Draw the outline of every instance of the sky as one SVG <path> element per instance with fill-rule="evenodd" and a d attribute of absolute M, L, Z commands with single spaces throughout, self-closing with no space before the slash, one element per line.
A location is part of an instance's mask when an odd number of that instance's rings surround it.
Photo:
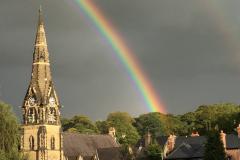
<path fill-rule="evenodd" d="M 127 45 L 133 52 L 146 76 L 150 81 L 159 98 L 163 103 L 168 113 L 181 114 L 195 110 L 199 105 L 228 102 L 240 104 L 240 9 L 239 11 L 240 1 L 234 0 L 194 0 L 120 0 L 94 0 L 94 2 L 122 37 Z M 86 115 L 95 120 L 104 120 L 109 112 L 122 111 L 128 112 L 134 116 L 149 112 L 140 93 L 133 85 L 125 68 L 114 55 L 114 51 L 106 41 L 98 32 L 90 20 L 82 14 L 74 0 L 0 0 L 0 99 L 12 105 L 15 113 L 21 118 L 21 107 L 30 79 L 33 49 L 38 15 L 38 9 L 41 3 L 43 11 L 51 64 L 51 70 L 57 92 L 61 103 L 65 107 L 61 110 L 63 117 L 70 117 L 77 114 Z"/>

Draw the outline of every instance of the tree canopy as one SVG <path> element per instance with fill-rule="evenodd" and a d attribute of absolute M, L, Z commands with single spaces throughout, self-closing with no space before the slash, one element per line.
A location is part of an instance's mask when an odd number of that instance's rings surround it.
<path fill-rule="evenodd" d="M 96 126 L 88 117 L 82 115 L 79 115 L 75 116 L 70 119 L 63 118 L 61 119 L 63 131 L 74 132 L 83 133 L 88 134 L 99 133 L 99 132 Z"/>
<path fill-rule="evenodd" d="M 223 103 L 223 104 L 203 105 L 199 106 L 195 112 L 191 112 L 184 114 L 180 116 L 181 121 L 184 123 L 189 132 L 196 130 L 201 134 L 205 134 L 209 131 L 213 129 L 219 129 L 224 130 L 225 133 L 231 133 L 235 132 L 234 130 L 240 121 L 240 116 L 239 118 L 240 110 L 240 106 L 235 104 L 229 103 Z"/>
<path fill-rule="evenodd" d="M 116 130 L 116 136 L 119 143 L 124 144 L 135 145 L 140 138 L 139 134 L 138 134 L 137 130 L 133 125 L 133 123 L 136 121 L 126 112 L 113 112 L 108 115 L 107 120 L 106 120 L 109 127 L 114 127 Z"/>
<path fill-rule="evenodd" d="M 220 135 L 218 131 L 211 131 L 208 133 L 207 142 L 205 145 L 205 147 L 204 160 L 227 160 L 227 157 L 224 149 L 223 144 L 220 138 Z"/>
<path fill-rule="evenodd" d="M 154 137 L 165 134 L 165 130 L 163 121 L 161 119 L 161 114 L 157 112 L 153 112 L 153 113 L 144 114 L 139 116 L 140 117 L 135 118 L 136 123 L 135 121 L 134 125 L 137 129 L 139 133 L 142 137 L 149 131 L 152 135 Z"/>
<path fill-rule="evenodd" d="M 18 160 L 22 159 L 21 155 L 18 153 L 19 139 L 19 133 L 20 127 L 18 123 L 17 124 L 17 120 L 11 109 L 11 106 L 5 103 L 0 101 L 0 160 L 7 160 L 5 159 L 14 160 Z"/>

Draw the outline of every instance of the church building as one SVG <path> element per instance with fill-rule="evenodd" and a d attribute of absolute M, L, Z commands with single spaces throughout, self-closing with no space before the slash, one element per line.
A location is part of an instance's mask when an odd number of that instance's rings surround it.
<path fill-rule="evenodd" d="M 22 129 L 21 144 L 21 150 L 24 154 L 28 156 L 30 160 L 63 160 L 63 142 L 60 119 L 60 107 L 59 100 L 56 93 L 52 79 L 50 68 L 49 54 L 47 44 L 44 27 L 41 9 L 39 11 L 39 19 L 38 23 L 33 56 L 32 71 L 30 83 L 26 93 L 22 107 L 23 119 Z"/>
<path fill-rule="evenodd" d="M 21 128 L 21 140 L 20 149 L 23 154 L 28 157 L 28 160 L 96 160 L 103 160 L 102 155 L 108 155 L 109 150 L 118 153 L 119 144 L 116 141 L 113 133 L 106 135 L 90 135 L 74 133 L 62 133 L 60 118 L 60 110 L 61 106 L 55 90 L 53 81 L 51 76 L 49 55 L 46 38 L 44 27 L 42 12 L 40 7 L 39 13 L 39 17 L 33 55 L 32 72 L 29 86 L 23 102 L 22 108 L 23 122 Z M 104 160 L 120 160 L 117 158 L 113 158 L 108 156 Z M 107 149 L 101 151 L 102 147 Z"/>

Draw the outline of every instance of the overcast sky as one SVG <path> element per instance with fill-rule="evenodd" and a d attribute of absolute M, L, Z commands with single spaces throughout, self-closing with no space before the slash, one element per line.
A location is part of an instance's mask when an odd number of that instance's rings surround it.
<path fill-rule="evenodd" d="M 234 0 L 211 0 L 164 0 L 94 0 L 95 3 L 122 36 L 137 58 L 142 68 L 150 80 L 157 93 L 165 105 L 168 113 L 179 114 L 192 111 L 202 104 L 208 104 L 226 102 L 240 103 L 240 9 L 240 1 Z M 12 104 L 17 115 L 21 117 L 21 109 L 17 106 L 21 106 L 30 80 L 33 46 L 37 22 L 39 5 L 42 4 L 45 22 L 45 27 L 50 55 L 52 73 L 57 92 L 64 108 L 62 110 L 62 115 L 68 117 L 78 114 L 83 114 L 95 119 L 104 119 L 109 112 L 120 111 L 126 111 L 135 116 L 149 111 L 145 105 L 140 94 L 132 84 L 126 71 L 120 62 L 114 58 L 114 52 L 95 29 L 90 21 L 80 13 L 78 7 L 74 5 L 73 0 L 0 0 L 0 99 L 8 103 Z"/>

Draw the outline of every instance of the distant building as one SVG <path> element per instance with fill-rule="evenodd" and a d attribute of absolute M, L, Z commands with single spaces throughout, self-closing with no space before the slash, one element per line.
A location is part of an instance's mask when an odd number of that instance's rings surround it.
<path fill-rule="evenodd" d="M 163 148 L 163 160 L 203 160 L 206 141 L 207 140 L 205 136 L 201 136 L 197 133 L 195 133 L 190 136 L 179 136 L 171 135 L 167 137 L 168 136 L 160 136 L 156 138 L 157 143 Z M 237 129 L 238 133 L 238 135 L 232 134 L 226 134 L 221 131 L 220 136 L 224 146 L 225 150 L 226 153 L 229 159 L 230 160 L 240 160 L 240 125 Z M 144 139 L 140 140 L 137 146 L 137 157 L 141 158 L 142 156 L 144 159 L 144 152 L 145 148 L 149 145 L 150 140 L 149 139 L 149 135 L 144 138 Z"/>
<path fill-rule="evenodd" d="M 72 133 L 62 133 L 60 118 L 60 110 L 61 106 L 53 84 L 50 68 L 50 63 L 48 50 L 41 8 L 39 11 L 39 18 L 34 48 L 32 70 L 31 78 L 29 86 L 23 102 L 22 109 L 23 118 L 20 149 L 23 154 L 28 156 L 29 160 L 118 160 L 122 159 L 120 151 L 119 145 L 116 141 L 114 128 L 110 128 L 108 135 L 91 135 Z"/>

